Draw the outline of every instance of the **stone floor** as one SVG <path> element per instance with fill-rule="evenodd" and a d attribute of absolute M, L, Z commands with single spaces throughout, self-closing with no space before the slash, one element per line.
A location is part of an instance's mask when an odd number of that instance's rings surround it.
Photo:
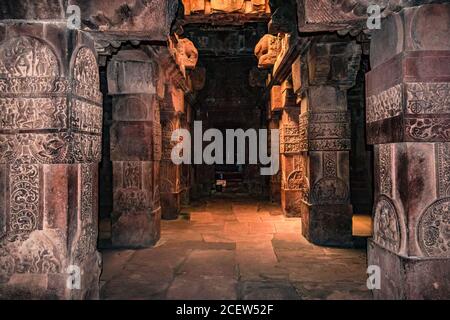
<path fill-rule="evenodd" d="M 371 295 L 366 286 L 366 254 L 364 249 L 347 249 L 327 248 L 311 245 L 301 235 L 301 223 L 299 218 L 283 218 L 280 208 L 271 204 L 247 199 L 214 199 L 183 209 L 184 214 L 177 221 L 162 221 L 162 237 L 156 247 L 142 250 L 103 250 L 104 269 L 101 279 L 102 299 L 292 299 L 370 299 Z"/>

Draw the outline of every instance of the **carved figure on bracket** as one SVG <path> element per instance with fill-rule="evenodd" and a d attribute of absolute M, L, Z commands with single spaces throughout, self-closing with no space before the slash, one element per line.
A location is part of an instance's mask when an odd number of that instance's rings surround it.
<path fill-rule="evenodd" d="M 191 70 L 195 69 L 198 61 L 198 55 L 199 57 L 198 51 L 192 41 L 186 38 L 177 38 L 177 42 L 176 51 L 177 62 L 181 65 L 186 69 Z"/>
<path fill-rule="evenodd" d="M 261 39 L 256 46 L 254 52 L 258 60 L 258 68 L 265 69 L 273 67 L 280 52 L 281 48 L 281 39 L 277 36 L 266 34 Z"/>

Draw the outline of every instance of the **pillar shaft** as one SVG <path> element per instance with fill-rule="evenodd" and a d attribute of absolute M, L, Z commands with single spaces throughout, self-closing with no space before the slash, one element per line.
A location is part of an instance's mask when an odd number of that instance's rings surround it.
<path fill-rule="evenodd" d="M 449 122 L 450 116 L 450 41 L 448 35 L 448 26 L 450 22 L 450 5 L 427 5 L 407 9 L 386 19 L 382 29 L 374 34 L 371 45 L 371 60 L 372 69 L 367 75 L 367 113 L 366 117 L 368 142 L 375 145 L 375 182 L 374 235 L 368 246 L 368 265 L 378 265 L 381 270 L 381 289 L 373 291 L 376 299 L 446 299 L 450 290 L 448 271 L 450 267 L 450 242 L 449 231 L 450 186 L 448 176 L 450 168 L 449 154 L 450 148 Z M 387 41 L 387 35 L 396 41 Z"/>
<path fill-rule="evenodd" d="M 171 159 L 171 151 L 177 142 L 171 141 L 172 133 L 176 130 L 181 128 L 181 114 L 185 112 L 184 97 L 184 92 L 172 85 L 169 85 L 167 90 L 162 109 L 161 117 L 162 131 L 162 143 L 163 149 L 161 165 L 161 192 L 162 218 L 170 220 L 178 217 L 181 207 L 181 197 L 183 188 L 182 181 L 182 165 L 175 165 Z"/>
<path fill-rule="evenodd" d="M 360 50 L 356 43 L 332 37 L 321 37 L 314 39 L 310 49 L 303 57 L 302 78 L 302 90 L 301 113 L 299 121 L 300 148 L 301 152 L 298 167 L 298 179 L 303 187 L 302 192 L 301 210 L 302 222 L 302 233 L 308 240 L 316 244 L 325 245 L 348 246 L 352 244 L 352 208 L 350 203 L 349 176 L 350 126 L 350 118 L 347 108 L 346 90 L 353 85 L 359 65 Z"/>
<path fill-rule="evenodd" d="M 111 159 L 113 163 L 113 199 L 114 197 L 112 220 L 112 246 L 117 247 L 148 247 L 159 241 L 161 212 L 160 201 L 160 183 L 161 133 L 159 104 L 156 95 L 154 74 L 155 66 L 144 52 L 136 50 L 124 50 L 112 59 L 108 67 L 108 80 L 109 94 L 113 96 L 113 123 L 111 127 Z"/>
<path fill-rule="evenodd" d="M 37 24 L 0 25 L 0 237 L 0 298 L 17 298 L 24 299 L 39 298 L 74 299 L 97 298 L 101 259 L 96 249 L 97 239 L 97 223 L 98 163 L 101 157 L 102 97 L 99 91 L 99 79 L 97 62 L 93 44 L 83 32 L 69 31 L 64 26 Z"/>

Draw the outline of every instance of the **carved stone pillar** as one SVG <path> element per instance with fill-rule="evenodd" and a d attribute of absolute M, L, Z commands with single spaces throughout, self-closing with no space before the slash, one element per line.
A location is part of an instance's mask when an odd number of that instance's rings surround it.
<path fill-rule="evenodd" d="M 97 62 L 93 44 L 84 33 L 72 31 L 56 25 L 36 24 L 0 24 L 0 299 L 81 299 L 98 298 L 101 258 L 96 249 L 97 239 L 97 222 L 98 164 L 100 157 L 102 121 L 102 99 L 99 89 L 99 79 Z"/>
<path fill-rule="evenodd" d="M 305 186 L 299 175 L 299 170 L 303 170 L 300 158 L 299 137 L 299 118 L 300 108 L 294 103 L 290 102 L 283 104 L 284 106 L 279 126 L 280 132 L 280 157 L 281 179 L 281 204 L 283 211 L 286 216 L 300 216 L 300 205 L 302 193 L 301 191 Z M 292 88 L 287 88 L 283 85 L 282 95 L 293 95 Z M 280 99 L 284 101 L 289 101 L 292 99 Z M 287 90 L 291 93 L 286 93 Z"/>
<path fill-rule="evenodd" d="M 111 61 L 108 66 L 108 82 L 109 94 L 113 96 L 113 123 L 111 127 L 111 159 L 113 163 L 113 188 L 112 245 L 116 247 L 147 247 L 156 243 L 160 236 L 160 222 L 161 216 L 159 178 L 161 151 L 161 133 L 159 104 L 155 88 L 157 69 L 154 64 L 144 52 L 137 50 L 121 50 Z"/>
<path fill-rule="evenodd" d="M 176 143 L 171 141 L 172 133 L 176 130 L 181 128 L 181 115 L 184 110 L 184 92 L 171 84 L 166 91 L 166 96 L 163 103 L 161 114 L 162 136 L 162 149 L 161 172 L 161 196 L 162 218 L 167 220 L 176 219 L 180 213 L 182 185 L 181 186 L 182 174 L 182 165 L 174 164 L 171 159 L 171 152 Z"/>
<path fill-rule="evenodd" d="M 298 167 L 299 177 L 303 176 L 301 185 L 306 186 L 302 190 L 301 204 L 302 226 L 302 232 L 306 239 L 316 244 L 325 245 L 348 246 L 352 244 L 352 208 L 350 203 L 349 178 L 350 118 L 347 108 L 346 90 L 353 85 L 359 65 L 360 57 L 360 48 L 355 43 L 332 37 L 323 37 L 314 40 L 309 51 L 304 55 L 304 65 L 303 80 L 300 122 L 300 150 L 302 151 Z"/>
<path fill-rule="evenodd" d="M 447 299 L 450 291 L 450 282 L 448 274 L 450 267 L 450 67 L 450 40 L 448 36 L 450 20 L 450 4 L 442 5 L 428 5 L 405 9 L 383 21 L 382 29 L 373 34 L 371 46 L 371 60 L 372 70 L 367 75 L 367 126 L 368 142 L 375 145 L 375 180 L 374 235 L 368 245 L 368 264 L 381 267 L 381 290 L 373 290 L 375 298 L 384 299 Z"/>
<path fill-rule="evenodd" d="M 281 203 L 281 170 L 280 170 L 274 175 L 270 176 L 270 200 L 273 202 L 277 203 Z M 280 121 L 280 119 L 276 116 L 272 116 L 272 117 L 269 122 L 268 129 L 268 130 L 275 129 L 279 129 Z M 272 146 L 270 141 L 271 135 L 268 135 L 268 146 Z M 279 150 L 270 150 L 270 152 L 279 152 Z"/>

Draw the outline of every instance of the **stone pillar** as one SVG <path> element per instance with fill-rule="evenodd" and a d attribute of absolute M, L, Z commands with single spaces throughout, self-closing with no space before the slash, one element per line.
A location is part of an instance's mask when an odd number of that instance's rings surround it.
<path fill-rule="evenodd" d="M 280 157 L 281 179 L 281 204 L 284 214 L 291 217 L 300 215 L 301 202 L 303 193 L 301 192 L 305 185 L 303 180 L 299 178 L 299 170 L 301 170 L 299 139 L 299 124 L 298 124 L 300 108 L 294 104 L 294 106 L 286 106 L 283 111 L 280 123 Z"/>
<path fill-rule="evenodd" d="M 360 62 L 360 49 L 355 42 L 351 42 L 334 37 L 323 37 L 314 39 L 310 49 L 304 56 L 304 64 L 302 75 L 302 96 L 301 107 L 302 111 L 299 122 L 300 146 L 301 153 L 298 166 L 298 184 L 302 186 L 301 199 L 302 233 L 310 242 L 321 245 L 348 246 L 352 245 L 352 208 L 350 202 L 349 179 L 350 118 L 347 108 L 346 90 L 353 85 Z"/>
<path fill-rule="evenodd" d="M 0 24 L 0 299 L 94 299 L 99 297 L 99 278 L 101 267 L 101 259 L 97 249 L 97 224 L 98 163 L 101 156 L 102 100 L 99 90 L 99 77 L 96 57 L 92 41 L 82 32 L 66 30 L 65 25 L 32 23 L 28 24 Z"/>
<path fill-rule="evenodd" d="M 274 175 L 270 176 L 270 200 L 275 203 L 281 203 L 281 170 L 280 170 Z M 272 117 L 269 122 L 268 129 L 270 133 L 271 128 L 272 129 L 279 129 L 279 125 L 280 121 L 277 116 L 272 116 Z M 272 146 L 271 145 L 270 141 L 271 135 L 268 135 L 268 146 Z M 279 152 L 279 150 L 269 150 L 272 152 Z"/>
<path fill-rule="evenodd" d="M 121 50 L 108 64 L 108 82 L 109 94 L 113 96 L 113 122 L 110 133 L 111 153 L 111 159 L 113 163 L 113 203 L 112 226 L 112 246 L 117 247 L 127 247 L 134 248 L 151 246 L 159 240 L 160 234 L 160 222 L 161 216 L 159 178 L 161 151 L 161 133 L 159 104 L 155 87 L 156 66 L 144 52 L 139 50 Z"/>
<path fill-rule="evenodd" d="M 450 177 L 450 40 L 449 36 L 450 14 L 450 4 L 437 5 L 426 5 L 406 9 L 382 21 L 382 28 L 373 34 L 371 46 L 371 70 L 367 75 L 366 97 L 367 109 L 366 117 L 368 142 L 375 145 L 375 180 L 374 235 L 368 246 L 368 264 L 380 266 L 381 272 L 381 289 L 372 291 L 376 299 L 448 299 L 450 291 Z"/>
<path fill-rule="evenodd" d="M 176 143 L 171 141 L 172 133 L 176 130 L 181 128 L 181 115 L 184 110 L 184 92 L 171 84 L 166 91 L 166 96 L 164 100 L 161 113 L 162 135 L 162 146 L 161 177 L 161 196 L 162 218 L 168 220 L 177 219 L 181 208 L 181 197 L 182 187 L 181 183 L 182 165 L 174 164 L 171 159 L 171 152 Z"/>

